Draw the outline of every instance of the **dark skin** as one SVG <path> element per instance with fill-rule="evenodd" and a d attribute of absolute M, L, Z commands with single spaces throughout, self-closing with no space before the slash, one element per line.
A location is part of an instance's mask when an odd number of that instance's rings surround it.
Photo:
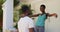
<path fill-rule="evenodd" d="M 41 14 L 30 15 L 30 17 L 37 17 L 38 16 L 46 13 L 47 15 L 45 16 L 50 17 L 52 17 L 53 16 L 57 18 L 57 14 L 56 13 L 50 14 L 45 12 L 45 8 L 44 7 L 40 7 L 40 12 L 41 10 L 42 14 L 40 13 Z"/>
<path fill-rule="evenodd" d="M 34 28 L 29 28 L 29 32 L 34 32 Z"/>

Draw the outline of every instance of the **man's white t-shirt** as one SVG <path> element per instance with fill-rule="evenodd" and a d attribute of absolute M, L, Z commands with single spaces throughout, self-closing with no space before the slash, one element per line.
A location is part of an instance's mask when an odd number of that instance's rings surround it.
<path fill-rule="evenodd" d="M 26 17 L 21 18 L 18 23 L 18 28 L 19 32 L 29 32 L 29 28 L 34 28 L 34 21 L 30 18 L 28 16 L 24 16 Z"/>

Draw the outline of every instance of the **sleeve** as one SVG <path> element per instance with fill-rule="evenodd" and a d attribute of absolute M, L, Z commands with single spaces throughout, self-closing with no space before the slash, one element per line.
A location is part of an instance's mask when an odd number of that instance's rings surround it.
<path fill-rule="evenodd" d="M 34 21 L 31 19 L 30 18 L 28 28 L 34 28 Z"/>

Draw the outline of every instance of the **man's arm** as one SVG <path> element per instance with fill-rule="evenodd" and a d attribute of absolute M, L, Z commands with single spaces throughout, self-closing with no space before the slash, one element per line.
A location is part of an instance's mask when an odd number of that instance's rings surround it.
<path fill-rule="evenodd" d="M 30 32 L 34 32 L 34 28 L 35 26 L 34 22 L 30 17 L 28 25 L 29 31 Z"/>
<path fill-rule="evenodd" d="M 52 17 L 53 16 L 57 18 L 57 14 L 55 13 L 51 14 L 47 13 L 47 16 Z"/>
<path fill-rule="evenodd" d="M 34 28 L 29 28 L 29 32 L 34 32 Z"/>

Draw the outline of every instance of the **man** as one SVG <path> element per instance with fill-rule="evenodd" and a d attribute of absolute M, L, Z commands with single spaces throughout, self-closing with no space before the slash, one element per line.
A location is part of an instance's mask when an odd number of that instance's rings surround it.
<path fill-rule="evenodd" d="M 19 32 L 34 32 L 34 21 L 29 17 L 28 16 L 30 12 L 28 11 L 30 11 L 28 6 L 26 5 L 22 5 L 21 9 L 22 7 L 21 11 L 22 9 L 23 14 L 22 12 L 22 17 L 20 19 L 18 23 L 18 28 Z"/>

